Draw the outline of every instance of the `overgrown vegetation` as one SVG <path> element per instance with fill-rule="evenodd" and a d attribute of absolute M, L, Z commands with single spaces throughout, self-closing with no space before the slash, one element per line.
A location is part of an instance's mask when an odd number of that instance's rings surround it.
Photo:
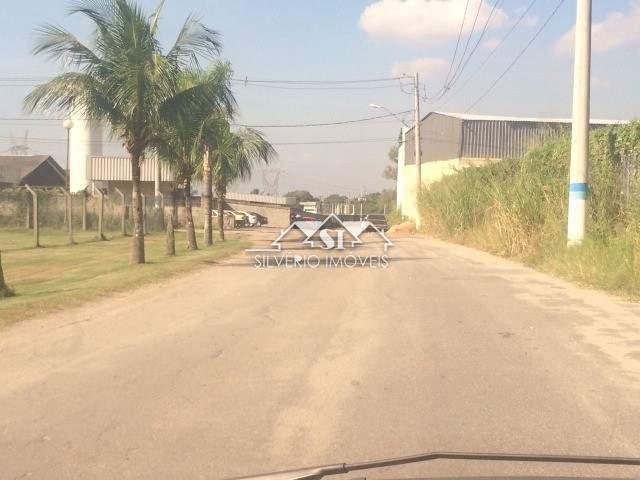
<path fill-rule="evenodd" d="M 583 246 L 567 249 L 566 244 L 566 225 L 568 198 L 568 177 L 570 154 L 570 138 L 560 138 L 532 150 L 523 158 L 506 160 L 476 168 L 468 168 L 439 182 L 421 193 L 419 204 L 424 230 L 441 237 L 473 245 L 499 255 L 518 259 L 530 265 L 555 273 L 572 280 L 636 297 L 640 296 L 640 180 L 638 173 L 640 162 L 640 121 L 628 124 L 601 128 L 591 133 L 590 176 L 590 190 L 587 225 L 588 234 Z"/>

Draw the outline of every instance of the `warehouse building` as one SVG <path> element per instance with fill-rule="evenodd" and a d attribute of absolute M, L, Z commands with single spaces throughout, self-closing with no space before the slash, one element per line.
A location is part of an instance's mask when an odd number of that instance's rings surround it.
<path fill-rule="evenodd" d="M 571 132 L 571 119 L 530 118 L 431 112 L 421 120 L 420 128 L 422 157 L 421 166 L 421 181 L 424 188 L 448 175 L 470 166 L 478 166 L 494 161 L 523 156 L 530 148 L 543 144 L 546 140 Z M 411 218 L 416 217 L 416 174 L 414 145 L 414 128 L 402 130 L 402 140 L 398 154 L 397 205 L 403 214 Z M 616 120 L 592 120 L 592 128 L 625 122 Z"/>

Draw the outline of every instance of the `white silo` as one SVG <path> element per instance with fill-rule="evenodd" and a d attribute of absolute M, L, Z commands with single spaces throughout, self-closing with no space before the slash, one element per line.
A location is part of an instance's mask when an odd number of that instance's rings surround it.
<path fill-rule="evenodd" d="M 73 125 L 69 133 L 69 155 L 70 177 L 70 190 L 73 192 L 79 192 L 89 186 L 91 178 L 90 165 L 90 157 L 95 156 L 102 156 L 103 148 L 103 132 L 100 122 L 88 120 L 79 116 L 71 116 Z"/>

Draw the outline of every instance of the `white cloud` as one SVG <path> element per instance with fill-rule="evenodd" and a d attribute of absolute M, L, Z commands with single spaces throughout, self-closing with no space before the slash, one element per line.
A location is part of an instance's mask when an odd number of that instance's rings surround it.
<path fill-rule="evenodd" d="M 592 30 L 592 50 L 595 52 L 604 52 L 625 46 L 640 47 L 640 8 L 640 1 L 635 1 L 630 4 L 629 12 L 614 11 L 607 14 L 602 21 L 593 23 Z M 560 38 L 554 46 L 554 51 L 558 54 L 572 54 L 574 45 L 575 26 Z"/>
<path fill-rule="evenodd" d="M 467 0 L 379 0 L 365 8 L 359 20 L 359 26 L 371 36 L 377 38 L 407 41 L 440 42 L 454 38 L 458 35 Z M 477 25 L 484 25 L 492 11 L 493 6 L 488 2 L 480 0 L 470 0 L 464 30 L 470 32 L 476 12 L 480 8 Z M 493 18 L 488 28 L 499 28 L 507 22 L 507 15 L 502 9 L 496 8 Z"/>
<path fill-rule="evenodd" d="M 424 78 L 432 78 L 438 75 L 448 68 L 449 64 L 446 60 L 439 58 L 419 58 L 408 62 L 399 62 L 394 65 L 392 69 L 392 74 L 394 77 L 404 75 L 402 74 L 413 75 L 416 71 Z"/>

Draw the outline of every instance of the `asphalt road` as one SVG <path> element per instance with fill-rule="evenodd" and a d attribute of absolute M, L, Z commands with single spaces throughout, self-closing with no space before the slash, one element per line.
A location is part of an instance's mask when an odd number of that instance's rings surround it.
<path fill-rule="evenodd" d="M 213 479 L 326 463 L 351 462 L 437 450 L 640 456 L 640 306 L 576 287 L 489 255 L 431 240 L 396 237 L 388 269 L 255 269 L 246 255 L 183 277 L 61 313 L 22 322 L 0 333 L 0 479 Z M 451 475 L 598 475 L 640 477 L 640 468 L 439 461 L 366 473 L 371 478 L 397 478 Z M 265 242 L 275 231 L 265 230 Z"/>

